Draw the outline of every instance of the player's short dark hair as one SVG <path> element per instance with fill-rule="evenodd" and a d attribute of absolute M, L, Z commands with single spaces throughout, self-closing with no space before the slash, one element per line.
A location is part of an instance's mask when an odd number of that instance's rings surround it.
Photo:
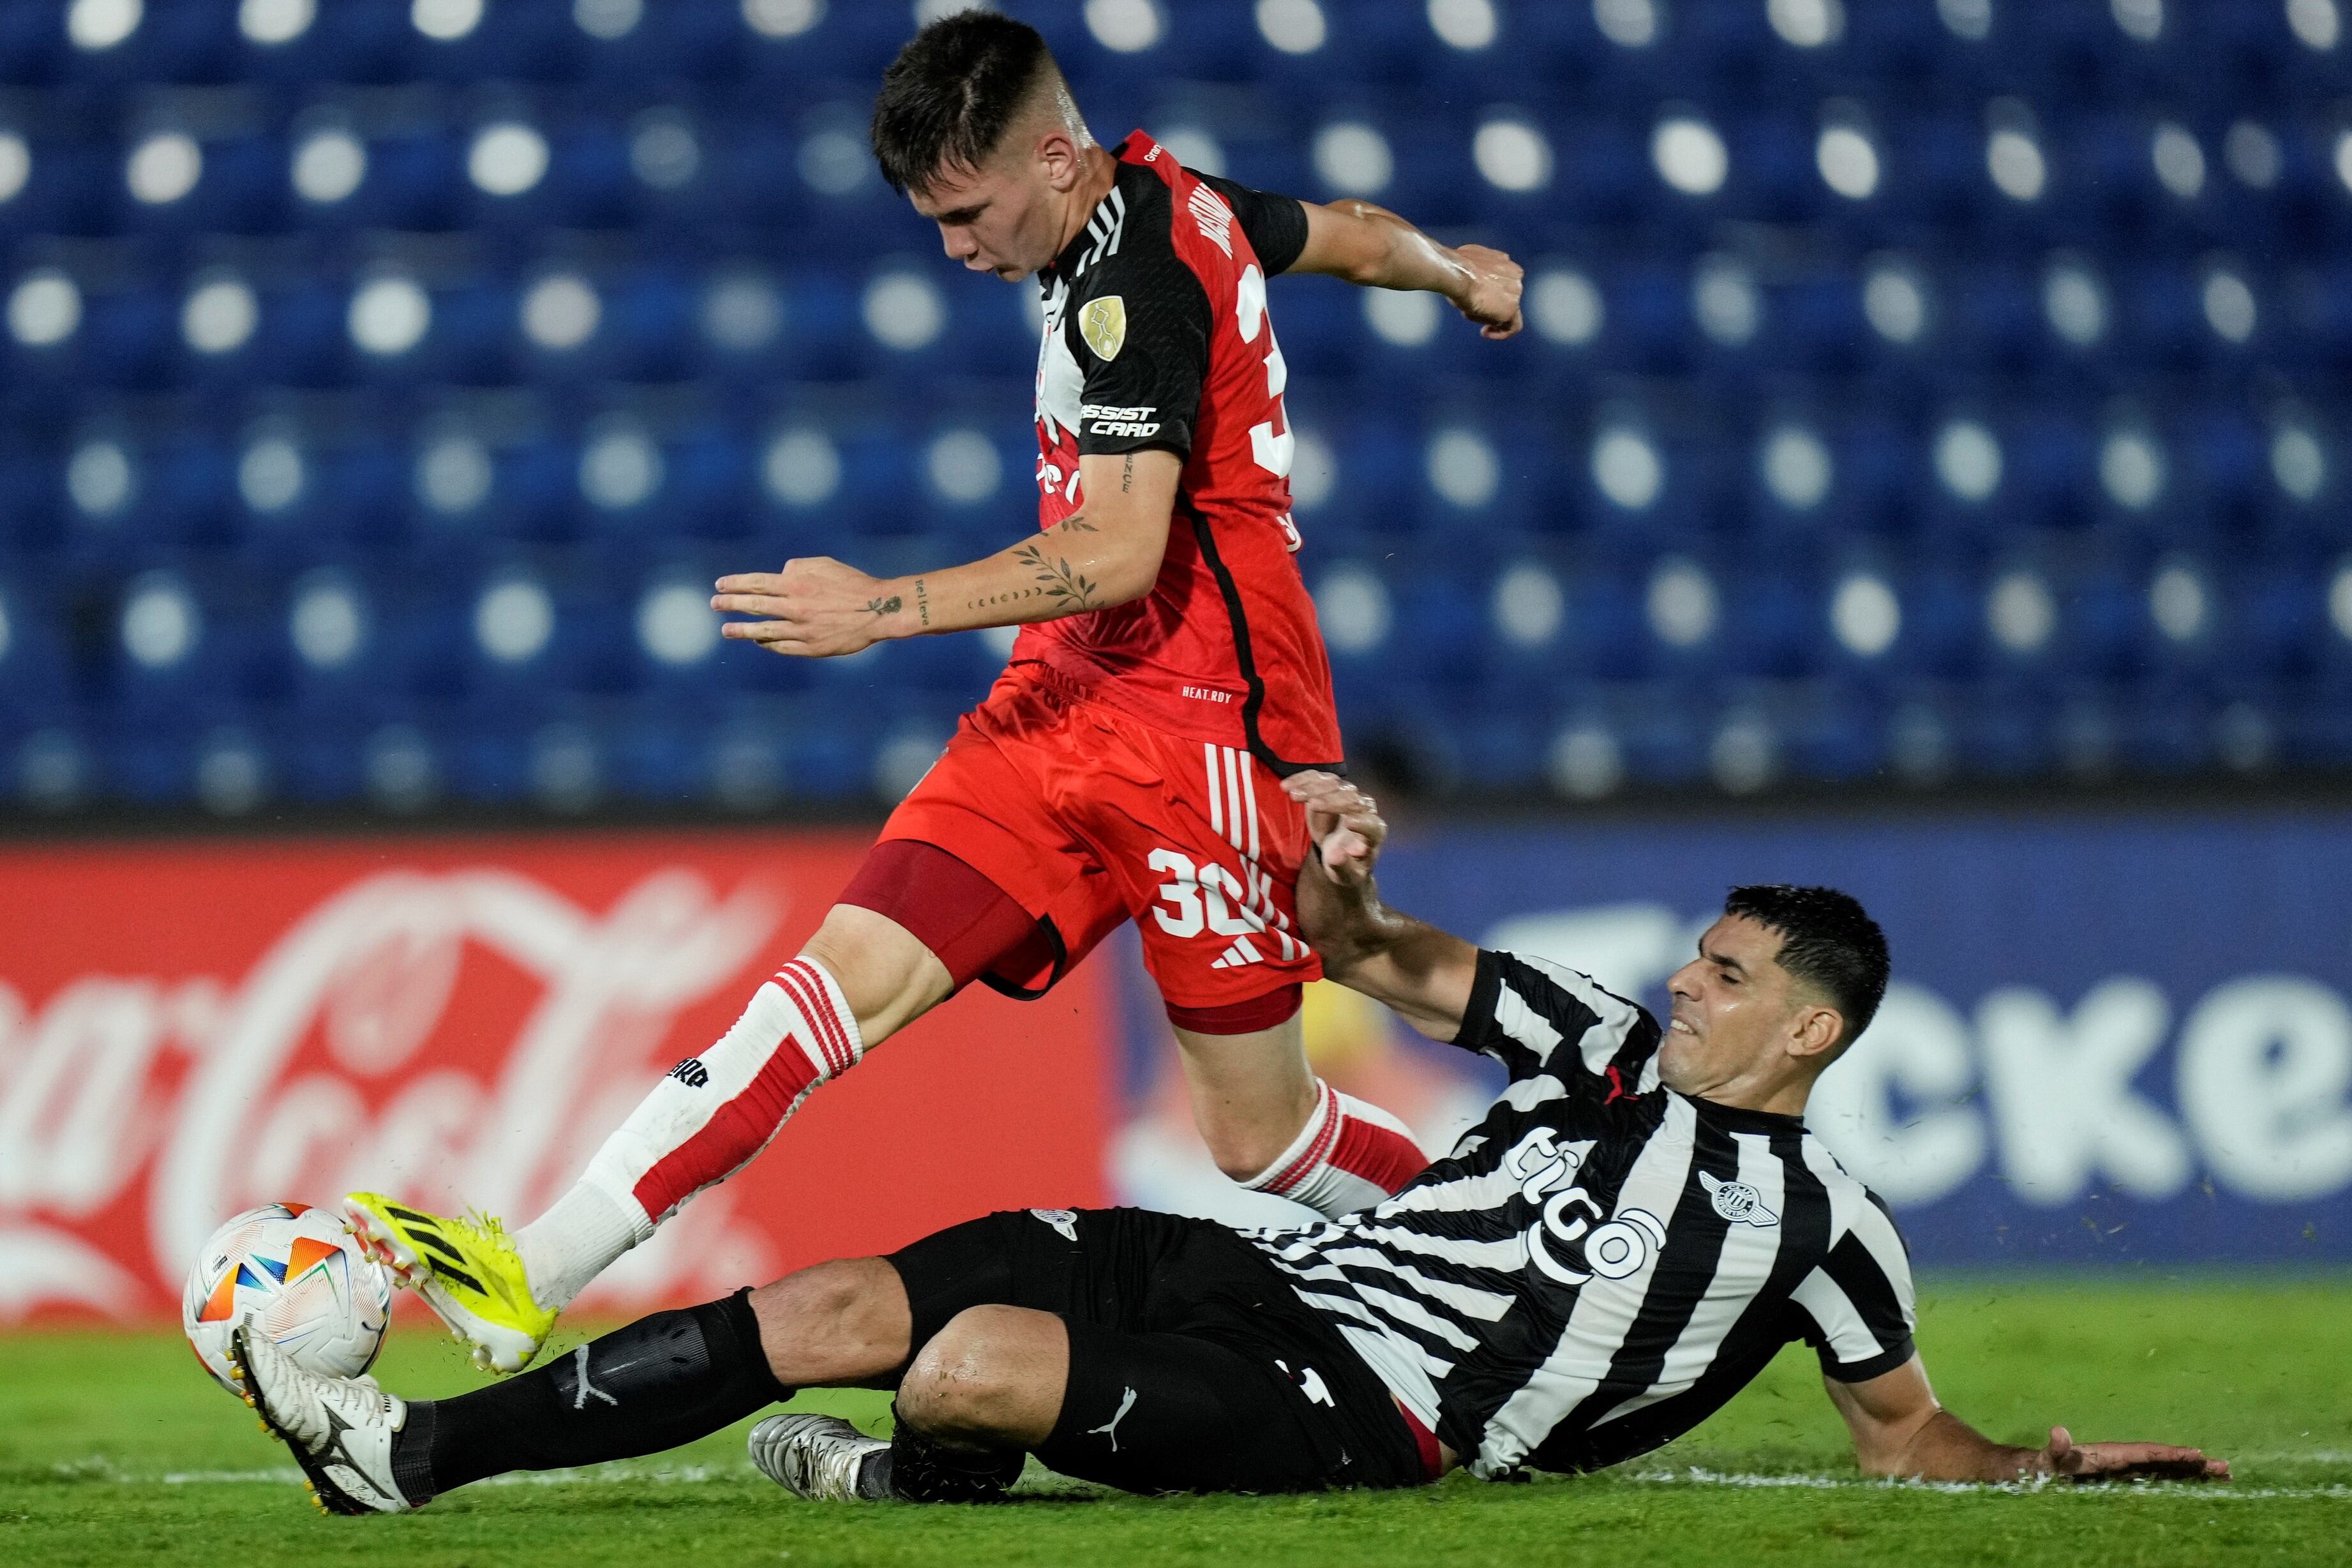
<path fill-rule="evenodd" d="M 1825 996 L 1845 1021 L 1839 1047 L 1848 1044 L 1865 1030 L 1884 997 L 1890 972 L 1888 946 L 1883 931 L 1852 895 L 1830 887 L 1757 884 L 1732 888 L 1724 904 L 1724 914 L 1747 917 L 1782 936 L 1777 961 L 1783 969 Z"/>
<path fill-rule="evenodd" d="M 885 73 L 871 123 L 871 142 L 884 177 L 896 193 L 921 189 L 944 169 L 976 169 L 992 153 L 1044 74 L 1056 69 L 1045 40 L 1034 27 L 993 12 L 969 9 L 928 25 L 905 45 Z"/>

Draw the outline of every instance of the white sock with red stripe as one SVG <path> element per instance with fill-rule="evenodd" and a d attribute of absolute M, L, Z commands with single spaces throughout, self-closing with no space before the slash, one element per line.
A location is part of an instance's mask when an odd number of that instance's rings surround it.
<path fill-rule="evenodd" d="M 1286 1197 L 1334 1218 L 1371 1205 L 1398 1190 L 1430 1164 L 1402 1122 L 1382 1109 L 1335 1090 L 1318 1079 L 1317 1105 L 1293 1144 L 1264 1172 L 1242 1186 Z"/>
<path fill-rule="evenodd" d="M 821 965 L 805 958 L 793 960 L 760 988 L 735 1025 L 713 1047 L 675 1067 L 599 1149 L 572 1189 L 513 1238 L 535 1297 L 542 1307 L 559 1309 L 696 1193 L 730 1176 L 761 1151 L 812 1090 L 854 1065 L 864 1051 L 858 1026 L 838 985 Z"/>

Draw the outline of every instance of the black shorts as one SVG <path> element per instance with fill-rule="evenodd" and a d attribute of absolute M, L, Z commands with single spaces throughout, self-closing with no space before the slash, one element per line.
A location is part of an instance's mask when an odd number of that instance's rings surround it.
<path fill-rule="evenodd" d="M 1298 1492 L 1349 1487 L 1408 1487 L 1430 1479 L 1420 1443 L 1384 1386 L 1333 1326 L 1306 1305 L 1269 1261 L 1228 1228 L 1205 1220 L 1126 1209 L 1006 1211 L 948 1228 L 889 1256 L 909 1295 L 916 1352 L 967 1307 L 1006 1304 L 1056 1313 L 1067 1325 L 1071 1359 L 1061 1416 L 1037 1457 L 1064 1473 L 1135 1491 Z"/>

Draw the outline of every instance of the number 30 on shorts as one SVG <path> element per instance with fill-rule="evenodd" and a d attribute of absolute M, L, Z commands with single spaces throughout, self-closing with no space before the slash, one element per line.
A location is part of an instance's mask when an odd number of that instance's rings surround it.
<path fill-rule="evenodd" d="M 1235 911 L 1234 904 L 1244 902 L 1247 896 L 1235 874 L 1213 862 L 1197 867 L 1190 856 L 1163 847 L 1150 852 L 1147 863 L 1153 872 L 1168 873 L 1172 879 L 1160 887 L 1152 913 L 1161 929 L 1171 936 L 1182 938 L 1199 936 L 1204 929 L 1223 938 L 1247 935 L 1264 929 L 1258 922 Z"/>

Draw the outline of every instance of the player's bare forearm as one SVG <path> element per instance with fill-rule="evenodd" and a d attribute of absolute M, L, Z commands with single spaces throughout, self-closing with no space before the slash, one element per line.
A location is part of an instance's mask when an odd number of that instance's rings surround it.
<path fill-rule="evenodd" d="M 1303 204 L 1308 221 L 1307 241 L 1289 270 L 1321 273 L 1365 287 L 1434 292 L 1449 299 L 1490 339 L 1508 338 L 1519 329 L 1522 268 L 1506 254 L 1475 245 L 1454 248 L 1442 245 L 1395 213 L 1365 201 L 1349 200 L 1327 204 Z"/>
<path fill-rule="evenodd" d="M 713 609 L 759 619 L 728 622 L 723 634 L 790 655 L 824 657 L 855 653 L 880 640 L 1053 620 L 1131 601 L 1150 592 L 1164 558 L 1181 460 L 1170 451 L 1152 450 L 1081 458 L 1081 509 L 1051 528 L 979 561 L 903 578 L 877 579 L 826 558 L 797 559 L 778 574 L 743 574 L 719 580 Z"/>
<path fill-rule="evenodd" d="M 1285 780 L 1286 791 L 1306 807 L 1314 851 L 1301 869 L 1295 894 L 1303 933 L 1321 958 L 1328 977 L 1388 1006 L 1433 1040 L 1452 1040 L 1459 1031 L 1476 977 L 1477 953 L 1473 944 L 1382 904 L 1372 871 L 1387 829 L 1370 796 L 1332 774 L 1310 770 Z"/>
<path fill-rule="evenodd" d="M 1933 1411 L 1901 1448 L 1874 1452 L 1857 1451 L 1857 1466 L 1869 1475 L 1949 1481 L 2004 1482 L 2047 1473 L 2043 1450 L 1994 1443 L 1945 1410 Z"/>
<path fill-rule="evenodd" d="M 1934 1396 L 1916 1354 L 1906 1364 L 1877 1377 L 1850 1384 L 1825 1378 L 1825 1387 L 1853 1435 L 1858 1466 L 1868 1474 L 1925 1480 L 1999 1483 L 2046 1477 L 2077 1482 L 2142 1479 L 2228 1480 L 2228 1461 L 2208 1458 L 2197 1448 L 2140 1442 L 2076 1444 L 2063 1427 L 2053 1427 L 2047 1446 L 2030 1448 L 1995 1443 L 1942 1407 Z"/>

